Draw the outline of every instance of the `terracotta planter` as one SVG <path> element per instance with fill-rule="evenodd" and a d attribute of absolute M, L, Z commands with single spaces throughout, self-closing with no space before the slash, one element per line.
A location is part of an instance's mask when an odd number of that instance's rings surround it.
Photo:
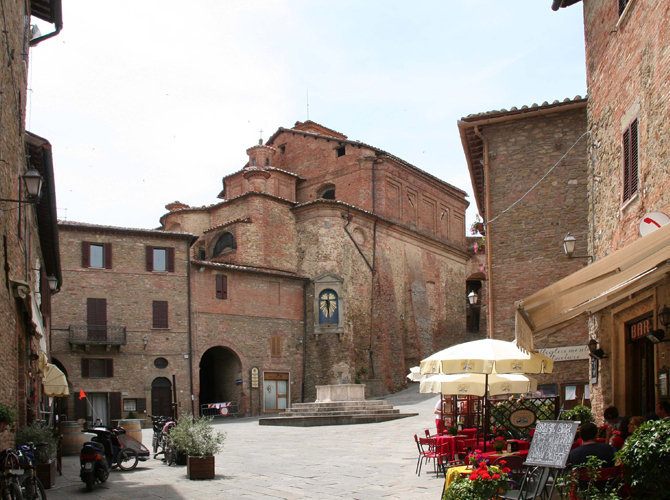
<path fill-rule="evenodd" d="M 187 461 L 187 477 L 192 480 L 197 479 L 213 479 L 215 476 L 215 456 L 201 457 L 196 457 L 188 456 Z"/>
<path fill-rule="evenodd" d="M 55 485 L 56 475 L 56 460 L 50 459 L 48 463 L 39 463 L 35 464 L 37 476 L 45 489 L 49 489 Z"/>

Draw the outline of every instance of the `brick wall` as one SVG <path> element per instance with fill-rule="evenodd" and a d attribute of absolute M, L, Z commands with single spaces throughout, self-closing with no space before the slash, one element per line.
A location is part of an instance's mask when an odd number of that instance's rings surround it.
<path fill-rule="evenodd" d="M 144 398 L 147 402 L 147 413 L 151 414 L 151 383 L 157 377 L 176 378 L 177 400 L 182 407 L 190 410 L 190 394 L 188 328 L 188 237 L 178 236 L 172 237 L 153 231 L 126 231 L 100 226 L 89 226 L 62 222 L 59 226 L 60 234 L 61 258 L 64 283 L 60 293 L 54 297 L 52 331 L 52 356 L 66 367 L 69 382 L 76 393 L 70 398 L 69 419 L 74 417 L 74 399 L 80 388 L 88 392 L 121 392 L 124 398 Z M 72 347 L 69 341 L 69 329 L 71 325 L 87 325 L 87 298 L 106 298 L 107 325 L 126 328 L 126 343 L 119 348 L 102 346 Z M 112 269 L 83 268 L 82 263 L 82 241 L 97 243 L 112 243 Z M 175 253 L 175 272 L 146 271 L 145 246 L 172 247 Z M 111 378 L 82 378 L 81 358 L 105 358 L 113 360 L 115 375 Z M 152 301 L 168 301 L 168 329 L 153 329 Z M 166 368 L 155 368 L 154 361 L 158 356 L 169 360 Z"/>
<path fill-rule="evenodd" d="M 491 285 L 492 337 L 504 340 L 513 340 L 515 328 L 515 301 L 520 300 L 586 265 L 587 259 L 570 259 L 564 254 L 562 243 L 568 231 L 578 239 L 576 255 L 587 254 L 588 220 L 586 139 L 582 138 L 575 147 L 524 200 L 504 214 L 500 214 L 523 196 L 568 150 L 586 130 L 586 115 L 584 107 L 579 107 L 481 127 L 488 144 L 490 177 L 490 219 L 500 216 L 486 226 L 486 251 L 490 252 L 491 266 L 487 274 Z M 560 391 L 566 383 L 588 383 L 588 361 L 556 362 L 552 376 L 538 376 L 538 383 L 558 383 Z M 547 337 L 536 340 L 536 348 L 586 344 L 588 340 L 586 320 L 580 320 Z"/>
<path fill-rule="evenodd" d="M 670 37 L 670 3 L 661 0 L 647 2 L 631 1 L 626 13 L 620 19 L 616 2 L 584 2 L 587 73 L 589 94 L 588 125 L 591 131 L 592 151 L 589 161 L 595 176 L 589 187 L 593 207 L 592 216 L 593 232 L 591 250 L 599 259 L 641 237 L 637 226 L 648 212 L 670 213 L 670 194 L 668 188 L 668 164 L 670 160 L 670 95 L 667 90 L 667 83 L 670 79 L 670 53 L 667 48 Z M 631 371 L 634 356 L 630 345 L 625 344 L 625 322 L 646 313 L 654 313 L 668 302 L 669 281 L 665 278 L 654 285 L 653 290 L 638 292 L 614 308 L 605 310 L 592 317 L 591 334 L 611 356 L 600 363 L 599 383 L 593 387 L 594 405 L 597 415 L 602 415 L 603 408 L 616 404 L 622 414 L 641 413 L 632 404 L 633 394 L 639 394 L 639 387 L 632 387 L 630 381 L 640 379 L 640 374 Z M 638 119 L 638 191 L 627 201 L 623 201 L 623 133 L 634 119 Z M 667 344 L 660 344 L 654 348 L 655 371 L 668 369 L 670 354 Z"/>

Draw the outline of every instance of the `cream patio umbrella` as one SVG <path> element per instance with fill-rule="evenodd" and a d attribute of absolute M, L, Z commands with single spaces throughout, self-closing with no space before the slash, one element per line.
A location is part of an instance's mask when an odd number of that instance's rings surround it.
<path fill-rule="evenodd" d="M 495 372 L 499 374 L 514 373 L 522 374 L 529 373 L 551 373 L 553 369 L 553 360 L 539 353 L 523 351 L 513 342 L 487 338 L 455 345 L 433 354 L 420 362 L 420 374 L 460 374 L 469 373 L 490 374 Z"/>
<path fill-rule="evenodd" d="M 414 382 L 418 382 L 421 380 L 422 376 L 420 373 L 420 368 L 419 366 L 415 366 L 410 368 L 410 373 L 406 375 L 409 381 Z"/>
<path fill-rule="evenodd" d="M 500 374 L 494 373 L 489 375 L 469 373 L 470 374 L 434 374 L 424 375 L 420 381 L 420 393 L 440 393 L 450 395 L 471 395 L 481 397 L 487 395 L 519 394 L 534 392 L 537 388 L 537 380 L 521 374 Z"/>
<path fill-rule="evenodd" d="M 431 374 L 436 375 L 456 375 L 479 374 L 484 376 L 484 391 L 482 395 L 488 399 L 489 377 L 493 374 L 551 373 L 553 369 L 553 360 L 539 353 L 522 350 L 513 342 L 487 338 L 455 345 L 438 352 L 421 361 L 420 366 L 421 375 Z M 486 437 L 488 433 L 488 415 L 484 414 L 483 418 L 484 430 L 484 450 L 486 450 Z"/>

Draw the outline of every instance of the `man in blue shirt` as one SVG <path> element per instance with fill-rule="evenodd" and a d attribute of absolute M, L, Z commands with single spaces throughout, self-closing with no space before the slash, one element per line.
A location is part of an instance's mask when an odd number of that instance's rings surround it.
<path fill-rule="evenodd" d="M 595 456 L 605 462 L 602 467 L 609 467 L 614 465 L 615 448 L 604 442 L 597 442 L 597 437 L 598 429 L 596 425 L 592 423 L 585 423 L 580 426 L 580 434 L 583 444 L 571 451 L 568 457 L 568 463 L 575 466 L 586 462 L 589 456 Z"/>

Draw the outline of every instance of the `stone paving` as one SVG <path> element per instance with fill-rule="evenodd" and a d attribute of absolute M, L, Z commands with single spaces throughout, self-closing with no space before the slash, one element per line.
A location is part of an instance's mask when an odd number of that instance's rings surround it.
<path fill-rule="evenodd" d="M 108 499 L 257 499 L 378 499 L 403 499 L 440 498 L 444 480 L 435 476 L 430 465 L 425 467 L 420 477 L 415 474 L 417 451 L 413 435 L 423 433 L 425 428 L 434 428 L 433 410 L 437 395 L 418 395 L 418 383 L 404 391 L 384 398 L 402 412 L 418 412 L 417 416 L 373 424 L 313 427 L 279 427 L 258 425 L 258 418 L 241 418 L 215 422 L 216 429 L 227 433 L 224 450 L 216 456 L 216 479 L 204 481 L 187 480 L 185 466 L 168 466 L 159 460 L 141 461 L 136 470 L 128 472 L 113 471 L 107 482 L 88 493 L 79 477 L 78 455 L 63 458 L 63 476 L 58 476 L 55 487 L 46 491 L 49 499 L 93 498 Z M 146 446 L 151 443 L 152 430 L 144 429 L 143 441 Z"/>

